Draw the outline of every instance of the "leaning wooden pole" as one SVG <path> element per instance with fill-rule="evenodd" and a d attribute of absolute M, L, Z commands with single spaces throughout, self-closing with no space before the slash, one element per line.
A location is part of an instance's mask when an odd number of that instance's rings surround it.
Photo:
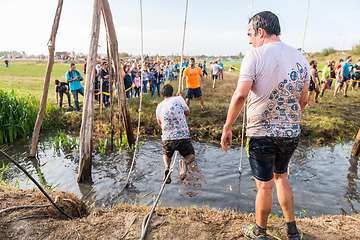
<path fill-rule="evenodd" d="M 110 120 L 111 128 L 110 126 L 111 138 L 111 150 L 113 150 L 114 140 L 114 117 L 113 98 L 113 82 L 112 61 L 111 56 L 109 52 L 109 41 L 107 37 L 107 53 L 109 65 L 109 87 L 110 101 L 110 105 L 111 113 Z"/>
<path fill-rule="evenodd" d="M 109 4 L 107 0 L 102 0 L 102 8 L 103 16 L 105 24 L 106 31 L 109 38 L 110 48 L 110 54 L 114 64 L 115 78 L 117 88 L 118 96 L 118 103 L 121 120 L 122 118 L 123 125 L 127 135 L 128 143 L 131 147 L 135 144 L 135 140 L 133 132 L 132 126 L 125 89 L 124 82 L 122 76 L 121 66 L 119 60 L 118 43 L 115 29 Z"/>
<path fill-rule="evenodd" d="M 91 179 L 92 156 L 93 146 L 93 137 L 94 115 L 94 92 L 95 70 L 96 63 L 98 44 L 100 25 L 101 11 L 101 5 L 100 0 L 94 0 L 92 29 L 91 32 L 91 37 L 88 60 L 87 71 L 85 82 L 84 102 L 83 107 L 82 121 L 80 133 L 80 155 L 78 175 L 77 182 L 83 182 Z"/>
<path fill-rule="evenodd" d="M 35 125 L 32 139 L 32 143 L 30 152 L 29 157 L 35 157 L 41 125 L 44 118 L 47 102 L 48 92 L 50 83 L 50 79 L 54 61 L 55 41 L 58 28 L 63 4 L 63 0 L 59 0 L 53 24 L 51 33 L 50 38 L 48 42 L 49 57 L 45 77 L 42 98 Z"/>
<path fill-rule="evenodd" d="M 359 130 L 356 137 L 351 153 L 352 156 L 359 156 L 360 152 L 360 128 Z"/>

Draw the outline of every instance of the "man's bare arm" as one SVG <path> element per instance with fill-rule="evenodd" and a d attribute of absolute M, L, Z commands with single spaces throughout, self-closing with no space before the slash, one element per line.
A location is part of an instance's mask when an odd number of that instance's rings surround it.
<path fill-rule="evenodd" d="M 204 89 L 206 89 L 205 79 L 204 78 L 202 74 L 200 74 L 201 79 L 203 83 Z"/>
<path fill-rule="evenodd" d="M 302 113 L 305 107 L 308 102 L 308 94 L 309 84 L 304 84 L 299 103 L 301 108 Z"/>
<path fill-rule="evenodd" d="M 227 147 L 227 139 L 229 142 L 229 146 L 231 146 L 232 142 L 232 135 L 231 128 L 233 124 L 237 118 L 240 113 L 241 109 L 242 109 L 249 92 L 254 82 L 250 81 L 245 81 L 247 82 L 240 82 L 237 87 L 235 91 L 231 100 L 225 125 L 224 124 L 221 140 L 221 145 L 224 151 L 227 152 L 228 148 Z"/>
<path fill-rule="evenodd" d="M 186 90 L 185 89 L 185 85 L 186 77 L 184 74 L 182 81 L 182 91 Z"/>

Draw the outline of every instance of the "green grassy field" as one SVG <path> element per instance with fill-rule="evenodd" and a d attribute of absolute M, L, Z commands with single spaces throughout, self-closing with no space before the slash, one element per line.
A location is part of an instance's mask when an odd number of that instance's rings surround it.
<path fill-rule="evenodd" d="M 47 63 L 27 62 L 10 62 L 10 67 L 5 69 L 4 65 L 0 65 L 0 88 L 5 90 L 9 90 L 13 89 L 18 92 L 19 95 L 25 97 L 33 96 L 40 101 L 42 95 L 45 75 L 46 71 Z M 69 64 L 59 64 L 55 63 L 52 70 L 50 87 L 49 92 L 49 100 L 53 103 L 55 103 L 55 87 L 54 80 L 57 79 L 61 81 L 65 81 L 65 74 L 69 69 Z M 82 64 L 78 64 L 77 68 L 82 74 Z"/>

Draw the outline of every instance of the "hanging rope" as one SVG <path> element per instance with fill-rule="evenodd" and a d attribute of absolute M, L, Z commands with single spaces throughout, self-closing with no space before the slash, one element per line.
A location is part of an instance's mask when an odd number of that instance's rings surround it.
<path fill-rule="evenodd" d="M 242 111 L 243 109 L 243 119 L 242 130 L 241 147 L 240 161 L 239 170 L 240 175 L 242 171 L 243 150 L 244 138 L 245 129 L 246 109 L 245 111 L 246 107 L 247 101 L 246 99 L 245 102 Z M 251 7 L 250 18 L 252 17 L 253 13 L 253 0 L 251 0 Z M 248 48 L 250 51 L 250 45 L 249 43 Z"/>
<path fill-rule="evenodd" d="M 182 74 L 183 70 L 182 67 L 183 57 L 185 41 L 186 26 L 187 20 L 188 3 L 188 0 L 186 2 L 186 5 L 185 17 L 184 26 L 183 36 L 182 49 L 181 55 L 180 70 L 180 75 L 179 79 L 178 94 L 181 90 L 181 85 L 183 81 L 182 80 Z"/>
<path fill-rule="evenodd" d="M 160 198 L 165 187 L 165 185 L 171 173 L 173 172 L 175 163 L 177 158 L 178 151 L 175 151 L 175 154 L 174 159 L 167 175 L 163 183 L 159 193 L 155 201 L 151 210 L 145 217 L 143 221 L 142 228 L 142 233 L 141 240 L 145 239 L 147 229 L 154 211 Z M 186 2 L 186 4 L 185 19 L 184 24 L 183 41 L 182 46 L 181 61 L 181 65 L 183 60 L 183 55 L 185 39 L 185 35 L 187 18 L 188 4 L 188 0 Z M 180 71 L 180 76 L 179 80 L 178 93 L 180 92 L 182 79 L 182 71 Z"/>
<path fill-rule="evenodd" d="M 138 112 L 139 112 L 138 120 L 137 135 L 134 148 L 134 152 L 132 161 L 130 169 L 124 186 L 120 193 L 127 187 L 128 187 L 129 183 L 130 176 L 134 165 L 136 155 L 138 147 L 139 134 L 140 130 L 141 112 L 142 103 L 143 91 L 143 73 L 144 67 L 143 48 L 143 31 L 142 4 L 142 0 L 140 0 L 140 9 L 141 29 L 141 67 L 140 71 L 141 77 L 140 75 L 141 80 L 140 95 L 140 99 L 139 108 Z"/>

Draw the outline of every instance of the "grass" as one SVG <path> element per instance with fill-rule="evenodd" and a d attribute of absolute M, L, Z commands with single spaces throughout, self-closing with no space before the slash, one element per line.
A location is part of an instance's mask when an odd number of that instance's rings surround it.
<path fill-rule="evenodd" d="M 303 114 L 301 125 L 302 129 L 302 136 L 308 139 L 324 138 L 328 140 L 336 140 L 340 137 L 349 140 L 356 134 L 360 126 L 360 122 L 356 114 L 360 109 L 360 92 L 349 91 L 350 98 L 343 98 L 341 93 L 335 100 L 331 91 L 326 91 L 323 98 L 316 104 L 311 102 L 315 109 L 306 109 Z M 197 100 L 193 99 L 190 104 L 191 115 L 187 119 L 192 139 L 211 141 L 219 141 L 221 136 L 222 128 L 225 121 L 230 100 L 237 84 L 238 76 L 234 70 L 231 74 L 227 74 L 227 67 L 225 67 L 226 79 L 218 82 L 216 88 L 212 91 L 210 76 L 206 81 L 207 89 L 202 88 L 205 107 L 208 112 L 204 115 Z M 43 80 L 46 68 L 46 63 L 13 62 L 7 70 L 4 66 L 0 66 L 0 87 L 7 91 L 14 89 L 20 96 L 27 97 L 31 96 L 40 101 L 43 89 Z M 55 64 L 51 78 L 48 101 L 48 111 L 53 112 L 44 119 L 47 123 L 46 128 L 64 128 L 79 131 L 81 123 L 81 114 L 72 113 L 68 114 L 59 114 L 55 103 L 54 78 L 64 81 L 64 76 L 68 68 L 68 64 Z M 155 95 L 152 99 L 151 94 L 143 95 L 143 100 L 141 116 L 141 134 L 157 137 L 161 137 L 161 130 L 156 121 L 156 107 L 163 100 Z M 94 114 L 95 121 L 94 126 L 95 132 L 109 134 L 110 109 L 103 109 L 102 115 L 97 109 Z M 135 134 L 138 118 L 139 98 L 129 99 L 129 106 L 133 127 Z M 233 127 L 234 142 L 241 142 L 242 113 Z M 123 131 L 120 127 L 119 116 L 115 113 L 115 136 L 115 140 L 121 138 Z M 172 81 L 172 85 L 176 94 L 178 87 L 178 81 Z M 322 69 L 326 63 L 318 61 L 318 69 Z M 240 63 L 233 64 L 236 68 L 240 68 Z M 82 64 L 77 64 L 77 69 L 81 70 Z M 115 97 L 115 110 L 117 106 Z M 95 106 L 99 108 L 96 101 Z"/>

